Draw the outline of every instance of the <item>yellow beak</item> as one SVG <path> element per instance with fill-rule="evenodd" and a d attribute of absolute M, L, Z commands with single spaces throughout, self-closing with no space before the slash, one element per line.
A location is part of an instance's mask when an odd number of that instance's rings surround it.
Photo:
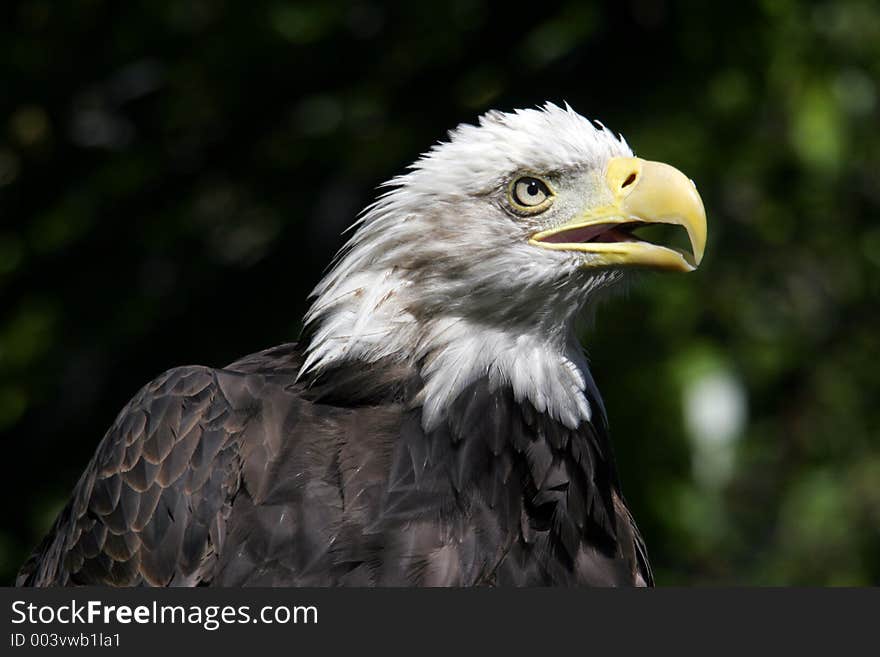
<path fill-rule="evenodd" d="M 701 262 L 706 244 L 707 228 L 704 206 L 693 182 L 677 169 L 666 164 L 634 158 L 613 158 L 605 170 L 605 182 L 611 194 L 612 202 L 605 206 L 588 209 L 569 223 L 539 232 L 531 237 L 530 244 L 556 250 L 578 251 L 595 255 L 585 266 L 639 266 L 676 271 L 693 271 Z M 639 240 L 618 229 L 625 225 L 640 224 L 672 224 L 682 226 L 689 236 L 692 254 Z"/>

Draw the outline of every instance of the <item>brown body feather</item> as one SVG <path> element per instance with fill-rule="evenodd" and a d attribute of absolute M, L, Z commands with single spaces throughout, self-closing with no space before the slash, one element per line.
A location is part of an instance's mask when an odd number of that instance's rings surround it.
<path fill-rule="evenodd" d="M 509 389 L 491 390 L 485 380 L 474 382 L 457 398 L 440 427 L 426 434 L 416 400 L 421 383 L 414 369 L 397 364 L 348 364 L 307 383 L 295 380 L 303 358 L 297 345 L 284 345 L 240 360 L 224 369 L 185 367 L 169 371 L 144 387 L 117 417 L 49 533 L 19 573 L 17 585 L 219 585 L 314 586 L 625 585 L 652 584 L 645 548 L 622 498 L 604 426 L 585 423 L 572 432 L 526 404 L 516 404 Z"/>

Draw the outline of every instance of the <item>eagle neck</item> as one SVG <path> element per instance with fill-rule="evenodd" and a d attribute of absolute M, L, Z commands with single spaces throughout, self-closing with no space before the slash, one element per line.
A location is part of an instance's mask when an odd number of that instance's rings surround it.
<path fill-rule="evenodd" d="M 345 289 L 333 288 L 318 296 L 306 319 L 312 325 L 307 357 L 300 374 L 320 371 L 347 362 L 374 363 L 387 358 L 411 365 L 418 369 L 423 384 L 417 399 L 422 408 L 422 424 L 429 431 L 443 421 L 449 408 L 468 385 L 485 376 L 493 390 L 509 386 L 518 402 L 528 401 L 536 410 L 572 429 L 591 419 L 592 411 L 589 399 L 599 400 L 583 351 L 574 334 L 572 317 L 543 315 L 543 320 L 499 322 L 462 313 L 421 310 L 414 285 L 392 269 L 380 272 L 362 273 L 347 279 Z"/>

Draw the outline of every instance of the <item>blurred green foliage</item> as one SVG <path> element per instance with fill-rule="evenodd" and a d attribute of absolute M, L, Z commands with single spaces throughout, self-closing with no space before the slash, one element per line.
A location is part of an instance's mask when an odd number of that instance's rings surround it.
<path fill-rule="evenodd" d="M 606 304 L 584 337 L 609 413 L 626 493 L 645 534 L 660 584 L 880 584 L 880 130 L 880 5 L 870 0 L 730 2 L 543 2 L 522 12 L 509 3 L 458 0 L 393 5 L 364 0 L 354 2 L 29 0 L 3 3 L 0 26 L 0 423 L 3 453 L 0 577 L 6 582 L 51 522 L 112 418 L 139 386 L 167 367 L 194 362 L 220 366 L 242 354 L 296 337 L 309 290 L 342 240 L 339 233 L 371 199 L 376 184 L 394 175 L 452 126 L 492 107 L 505 109 L 561 100 L 623 133 L 638 155 L 675 164 L 696 179 L 709 212 L 710 241 L 703 267 L 693 276 L 645 275 L 623 296 Z"/>

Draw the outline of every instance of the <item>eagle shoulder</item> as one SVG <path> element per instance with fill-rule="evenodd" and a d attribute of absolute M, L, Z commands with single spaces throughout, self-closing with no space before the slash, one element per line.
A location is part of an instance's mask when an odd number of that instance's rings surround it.
<path fill-rule="evenodd" d="M 212 557 L 223 547 L 225 516 L 239 487 L 240 459 L 239 438 L 254 410 L 244 412 L 228 398 L 246 386 L 242 375 L 199 366 L 172 368 L 143 387 L 117 416 L 76 485 L 70 499 L 43 540 L 19 572 L 16 582 L 18 586 L 77 585 L 193 585 L 210 578 Z"/>

